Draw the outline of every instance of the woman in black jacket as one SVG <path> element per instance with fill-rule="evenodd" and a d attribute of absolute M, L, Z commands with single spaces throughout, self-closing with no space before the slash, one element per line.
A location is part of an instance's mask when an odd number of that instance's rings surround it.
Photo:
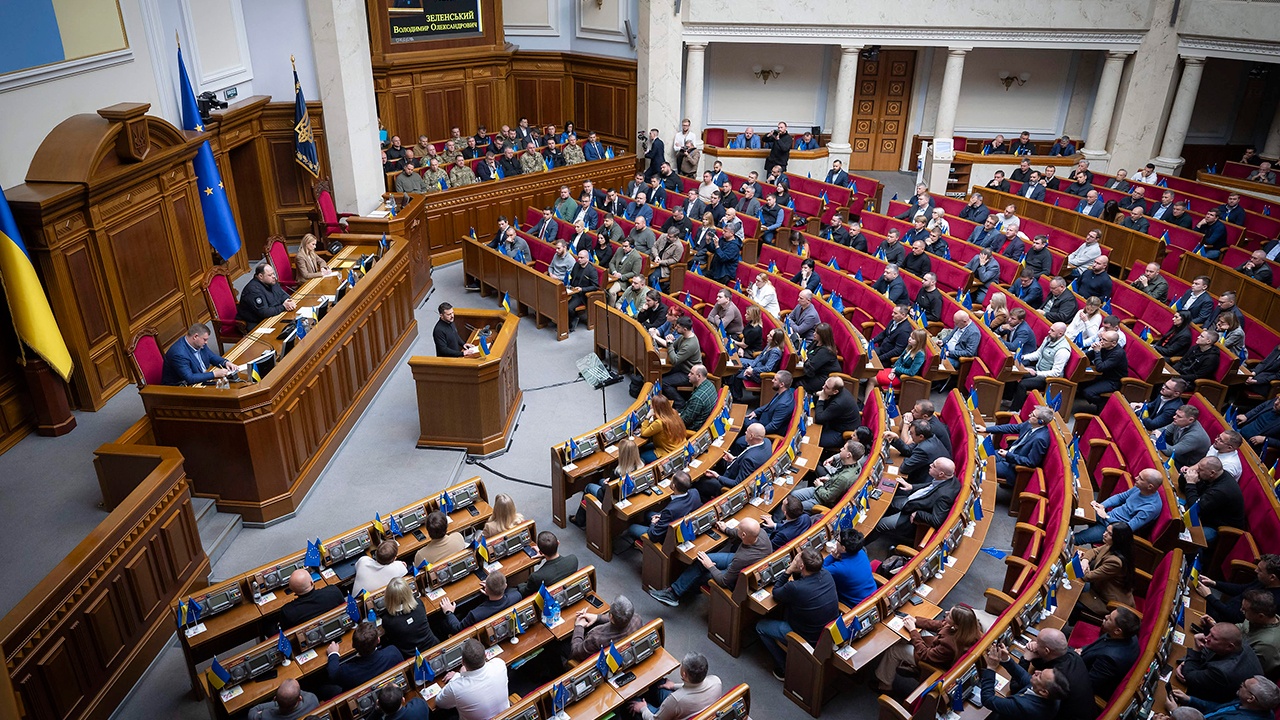
<path fill-rule="evenodd" d="M 1191 345 L 1192 338 L 1191 334 L 1192 326 L 1189 312 L 1183 311 L 1177 311 L 1173 317 L 1173 325 L 1170 330 L 1153 343 L 1155 350 L 1167 360 L 1174 357 L 1180 357 L 1188 351 Z"/>
<path fill-rule="evenodd" d="M 804 374 L 800 381 L 807 394 L 815 394 L 821 389 L 830 374 L 843 371 L 836 354 L 831 326 L 826 322 L 818 324 L 815 328 L 803 369 Z"/>
<path fill-rule="evenodd" d="M 411 580 L 402 577 L 393 579 L 388 583 L 385 593 L 385 610 L 382 616 L 382 624 L 383 636 L 381 642 L 382 646 L 396 646 L 406 658 L 414 657 L 415 651 L 426 650 L 439 643 L 429 624 L 426 609 L 413 594 L 410 584 Z"/>

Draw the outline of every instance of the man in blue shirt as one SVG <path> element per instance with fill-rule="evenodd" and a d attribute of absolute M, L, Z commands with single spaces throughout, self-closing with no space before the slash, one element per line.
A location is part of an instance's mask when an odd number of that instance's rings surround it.
<path fill-rule="evenodd" d="M 1141 471 L 1134 479 L 1133 487 L 1111 496 L 1102 502 L 1092 501 L 1092 506 L 1098 519 L 1094 524 L 1075 533 L 1074 540 L 1077 545 L 1095 545 L 1101 541 L 1107 525 L 1119 522 L 1127 523 L 1136 535 L 1157 518 L 1163 506 L 1163 501 L 1160 494 L 1164 479 L 1164 473 L 1154 468 L 1148 468 Z"/>
<path fill-rule="evenodd" d="M 1280 690 L 1275 683 L 1260 674 L 1246 679 L 1237 690 L 1236 700 L 1223 704 L 1219 704 L 1188 696 L 1175 689 L 1172 701 L 1167 701 L 1167 707 L 1171 711 L 1181 705 L 1201 711 L 1205 720 L 1270 720 L 1274 717 L 1276 708 L 1280 706 Z"/>
<path fill-rule="evenodd" d="M 222 378 L 239 371 L 239 367 L 213 352 L 207 345 L 211 333 L 206 325 L 198 323 L 190 326 L 187 335 L 173 344 L 165 354 L 163 366 L 162 385 L 193 385 Z"/>

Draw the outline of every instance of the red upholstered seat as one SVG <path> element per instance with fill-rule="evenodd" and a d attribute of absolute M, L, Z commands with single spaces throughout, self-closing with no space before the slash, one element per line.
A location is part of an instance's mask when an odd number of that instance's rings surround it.
<path fill-rule="evenodd" d="M 352 213 L 339 213 L 334 202 L 330 183 L 327 179 L 318 181 L 312 185 L 319 217 L 318 227 L 320 238 L 325 239 L 329 234 L 346 232 L 343 219 L 356 215 Z"/>
<path fill-rule="evenodd" d="M 1068 639 L 1069 647 L 1077 649 L 1082 648 L 1097 640 L 1101 633 L 1101 628 L 1099 626 L 1084 622 L 1078 622 L 1074 626 L 1071 634 Z"/>
<path fill-rule="evenodd" d="M 703 141 L 704 145 L 719 147 L 727 147 L 728 141 L 726 128 L 706 128 L 703 132 Z"/>
<path fill-rule="evenodd" d="M 130 351 L 130 357 L 133 362 L 136 373 L 137 385 L 141 388 L 147 385 L 159 385 L 162 381 L 164 356 L 158 343 L 156 330 L 147 329 L 140 332 L 135 338 Z"/>
<path fill-rule="evenodd" d="M 236 319 L 237 307 L 236 294 L 232 287 L 227 270 L 223 267 L 215 267 L 209 271 L 204 280 L 205 297 L 209 312 L 213 320 L 214 331 L 221 350 L 226 342 L 241 339 L 247 331 L 244 323 Z"/>
<path fill-rule="evenodd" d="M 283 236 L 276 235 L 268 239 L 268 245 L 264 254 L 276 271 L 279 282 L 284 288 L 291 292 L 296 289 L 298 283 L 290 256 Z"/>

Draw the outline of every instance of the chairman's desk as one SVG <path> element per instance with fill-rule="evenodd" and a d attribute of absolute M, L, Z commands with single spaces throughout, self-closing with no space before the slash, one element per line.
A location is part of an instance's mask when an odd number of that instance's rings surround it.
<path fill-rule="evenodd" d="M 288 576 L 293 570 L 303 566 L 304 553 L 300 551 L 214 584 L 187 599 L 206 605 L 212 602 L 233 602 L 233 607 L 216 614 L 206 612 L 197 632 L 180 632 L 179 638 L 195 687 L 195 666 L 210 660 L 216 654 L 222 654 L 248 643 L 257 641 L 276 630 L 281 608 L 293 599 L 287 585 Z M 457 503 L 456 509 L 448 515 L 450 532 L 463 532 L 482 526 L 492 515 L 486 489 L 478 477 L 454 485 L 444 490 L 452 497 L 469 497 L 475 499 Z M 408 562 L 427 543 L 424 526 L 426 514 L 440 508 L 443 493 L 380 515 L 385 522 L 394 516 L 406 531 L 398 540 L 400 558 Z M 332 568 L 339 549 L 347 540 L 354 546 L 357 539 L 367 550 L 381 536 L 372 522 L 367 522 L 320 542 L 327 550 L 325 560 L 313 575 L 316 587 L 345 584 Z M 262 595 L 260 602 L 253 602 L 253 583 L 257 583 Z M 348 553 L 347 562 L 356 556 Z"/>
<path fill-rule="evenodd" d="M 417 447 L 443 446 L 464 447 L 469 453 L 485 455 L 504 448 L 522 403 L 517 357 L 518 316 L 501 310 L 455 310 L 455 325 L 470 342 L 479 346 L 479 331 L 488 329 L 487 341 L 489 352 L 475 357 L 449 358 L 430 356 L 414 356 L 408 361 L 415 381 L 420 429 Z"/>
<path fill-rule="evenodd" d="M 225 389 L 206 386 L 182 387 L 148 385 L 140 391 L 158 445 L 177 447 L 182 452 L 197 495 L 216 499 L 221 511 L 239 513 L 249 525 L 263 525 L 292 515 L 370 401 L 418 334 L 413 312 L 412 269 L 409 245 L 393 236 L 385 253 L 357 282 L 334 304 L 332 300 L 360 257 L 378 254 L 380 236 L 336 235 L 345 245 L 328 263 L 338 275 L 304 282 L 292 296 L 301 312 L 330 299 L 329 311 L 281 358 L 284 343 L 277 336 L 292 325 L 300 312 L 285 312 L 261 322 L 226 354 L 230 361 L 243 365 L 268 350 L 276 351 L 276 365 L 259 383 L 238 382 Z"/>

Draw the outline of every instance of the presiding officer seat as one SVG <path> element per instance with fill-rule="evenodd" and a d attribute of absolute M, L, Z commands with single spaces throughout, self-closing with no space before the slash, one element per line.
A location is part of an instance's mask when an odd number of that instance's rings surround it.
<path fill-rule="evenodd" d="M 157 331 L 152 328 L 145 328 L 138 333 L 131 344 L 129 352 L 129 357 L 133 364 L 135 379 L 139 389 L 149 385 L 162 385 L 164 354 L 157 341 Z"/>
<path fill-rule="evenodd" d="M 263 253 L 277 273 L 278 281 L 287 291 L 292 292 L 296 290 L 299 285 L 284 237 L 280 235 L 274 235 L 269 237 Z"/>
<path fill-rule="evenodd" d="M 242 339 L 247 332 L 247 326 L 243 321 L 236 319 L 237 311 L 237 296 L 231 284 L 228 270 L 221 266 L 214 266 L 206 275 L 202 284 L 208 309 L 213 320 L 214 334 L 218 342 L 220 354 L 225 351 L 225 344 Z"/>

